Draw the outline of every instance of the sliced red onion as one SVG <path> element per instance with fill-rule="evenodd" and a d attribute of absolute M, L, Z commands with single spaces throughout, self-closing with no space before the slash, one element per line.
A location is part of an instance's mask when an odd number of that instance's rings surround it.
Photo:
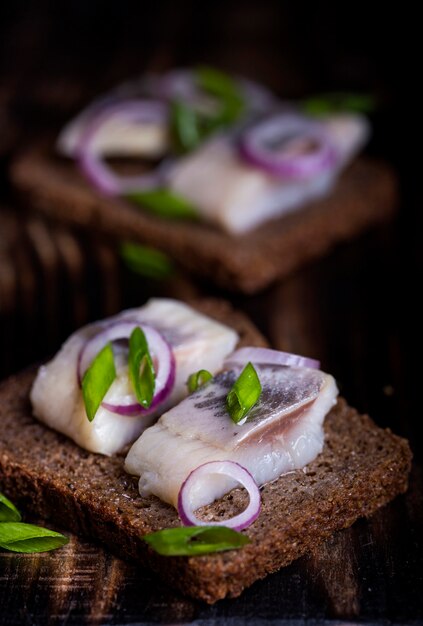
<path fill-rule="evenodd" d="M 158 186 L 159 182 L 160 170 L 150 173 L 137 176 L 121 176 L 112 170 L 102 157 L 99 150 L 95 148 L 95 139 L 105 124 L 115 121 L 121 121 L 127 123 L 145 123 L 167 125 L 168 119 L 168 108 L 165 103 L 157 101 L 141 100 L 129 100 L 116 103 L 104 109 L 85 126 L 77 151 L 77 157 L 81 169 L 90 182 L 101 192 L 108 195 L 121 195 L 131 191 L 144 190 Z"/>
<path fill-rule="evenodd" d="M 150 406 L 147 410 L 139 404 L 133 394 L 125 395 L 119 403 L 102 402 L 102 407 L 112 412 L 126 416 L 147 415 L 151 413 L 162 403 L 166 400 L 173 388 L 175 380 L 175 360 L 173 352 L 169 344 L 163 337 L 160 332 L 150 326 L 133 321 L 124 320 L 112 322 L 84 344 L 79 354 L 77 370 L 78 380 L 81 384 L 82 377 L 96 355 L 108 342 L 115 343 L 122 339 L 128 340 L 134 328 L 140 327 L 144 332 L 155 367 L 156 375 L 154 396 Z"/>
<path fill-rule="evenodd" d="M 332 168 L 337 164 L 338 156 L 328 134 L 322 125 L 295 114 L 279 114 L 263 120 L 246 130 L 241 138 L 239 147 L 241 156 L 251 164 L 258 167 L 275 176 L 288 179 L 307 178 Z M 311 143 L 312 151 L 308 150 Z"/>
<path fill-rule="evenodd" d="M 167 100 L 179 99 L 188 103 L 195 103 L 195 102 L 201 94 L 199 88 L 195 83 L 193 70 L 179 68 L 168 72 L 159 78 L 155 86 L 158 96 Z"/>
<path fill-rule="evenodd" d="M 206 478 L 212 474 L 218 474 L 229 477 L 242 485 L 248 492 L 250 500 L 246 509 L 241 513 L 229 519 L 219 522 L 213 522 L 213 525 L 220 526 L 226 526 L 239 531 L 251 525 L 260 514 L 261 505 L 260 492 L 258 486 L 250 472 L 238 463 L 231 461 L 212 461 L 201 465 L 191 472 L 182 485 L 178 497 L 178 512 L 183 524 L 190 526 L 195 525 L 209 525 L 210 522 L 200 520 L 193 514 L 197 507 L 195 500 L 195 485 L 197 481 Z"/>
<path fill-rule="evenodd" d="M 226 368 L 232 365 L 239 365 L 243 366 L 250 362 L 259 365 L 277 365 L 301 368 L 320 369 L 320 361 L 294 354 L 265 348 L 247 347 L 238 349 L 225 360 L 224 365 Z"/>
<path fill-rule="evenodd" d="M 90 104 L 74 118 L 69 122 L 65 126 L 61 131 L 58 137 L 56 145 L 58 152 L 69 157 L 75 157 L 82 137 L 86 131 L 87 128 L 100 114 L 111 106 L 116 104 L 117 99 L 110 95 L 106 95 L 99 98 Z"/>
<path fill-rule="evenodd" d="M 155 97 L 171 100 L 177 99 L 185 102 L 206 112 L 213 112 L 216 108 L 217 101 L 214 97 L 203 90 L 197 83 L 195 76 L 195 71 L 181 68 L 170 71 L 154 81 L 150 81 L 153 91 Z M 242 95 L 245 100 L 245 107 L 247 111 L 257 113 L 270 111 L 275 109 L 280 103 L 270 91 L 258 83 L 242 77 L 235 76 L 234 81 L 238 85 Z"/>

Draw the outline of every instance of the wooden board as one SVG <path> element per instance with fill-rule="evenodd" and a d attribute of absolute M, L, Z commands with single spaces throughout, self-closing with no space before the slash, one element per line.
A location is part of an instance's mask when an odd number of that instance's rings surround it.
<path fill-rule="evenodd" d="M 52 218 L 76 225 L 92 232 L 99 232 L 119 240 L 129 239 L 156 247 L 172 257 L 186 269 L 232 291 L 239 290 L 246 293 L 254 293 L 280 278 L 288 275 L 306 263 L 325 254 L 336 245 L 389 218 L 397 207 L 397 181 L 392 169 L 383 161 L 362 157 L 357 159 L 340 177 L 330 194 L 322 199 L 308 203 L 299 210 L 266 223 L 243 236 L 232 236 L 204 223 L 165 219 L 154 216 L 122 200 L 100 196 L 82 177 L 74 163 L 56 156 L 51 146 L 35 144 L 18 156 L 11 168 L 12 181 L 27 205 L 40 211 Z"/>
<path fill-rule="evenodd" d="M 421 581 L 421 574 L 411 582 L 411 576 L 418 566 L 421 553 L 416 552 L 417 526 L 410 529 L 407 512 L 417 494 L 419 477 L 415 474 L 409 496 L 398 500 L 366 521 L 362 520 L 349 529 L 338 533 L 312 554 L 258 583 L 237 599 L 221 601 L 212 607 L 183 597 L 166 587 L 148 572 L 134 565 L 115 558 L 101 548 L 73 537 L 69 545 L 59 551 L 34 556 L 2 554 L 0 558 L 0 604 L 2 611 L 0 622 L 3 626 L 15 626 L 19 624 L 63 624 L 76 626 L 104 624 L 217 624 L 221 625 L 264 624 L 270 620 L 286 624 L 321 624 L 334 619 L 349 623 L 382 623 L 389 614 L 390 623 L 411 624 L 417 615 L 422 615 L 417 587 Z M 404 534 L 404 524 L 408 524 L 408 532 Z"/>

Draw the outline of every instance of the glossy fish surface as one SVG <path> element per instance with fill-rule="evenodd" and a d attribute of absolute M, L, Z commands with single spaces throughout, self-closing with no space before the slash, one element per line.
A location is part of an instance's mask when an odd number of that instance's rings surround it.
<path fill-rule="evenodd" d="M 193 153 L 178 161 L 168 174 L 170 187 L 175 192 L 189 200 L 198 210 L 202 218 L 217 225 L 229 233 L 240 234 L 250 231 L 265 221 L 288 213 L 310 201 L 328 194 L 332 188 L 340 172 L 352 159 L 367 141 L 370 132 L 367 120 L 359 115 L 342 114 L 329 116 L 322 124 L 338 154 L 337 167 L 302 180 L 281 179 L 247 163 L 239 155 L 235 141 L 222 135 L 204 144 Z"/>
<path fill-rule="evenodd" d="M 88 325 L 74 333 L 50 362 L 40 368 L 31 391 L 31 399 L 34 415 L 49 426 L 67 435 L 84 449 L 109 455 L 117 452 L 137 438 L 162 412 L 180 401 L 187 393 L 186 380 L 191 373 L 203 367 L 215 372 L 220 368 L 226 356 L 232 352 L 239 338 L 235 331 L 196 311 L 187 305 L 171 299 L 153 299 L 143 307 L 125 311 L 115 317 Z M 100 406 L 92 422 L 87 419 L 77 373 L 79 355 L 87 340 L 94 336 L 108 324 L 126 320 L 133 320 L 156 328 L 168 342 L 172 349 L 176 365 L 174 386 L 168 398 L 155 412 L 148 416 L 127 416 L 116 414 Z M 115 358 L 117 377 L 104 398 L 107 403 L 119 403 L 119 398 L 131 392 L 128 376 L 127 361 L 122 353 L 116 353 Z"/>
<path fill-rule="evenodd" d="M 226 410 L 226 396 L 241 370 L 237 368 L 221 372 L 211 381 L 162 416 L 154 426 L 146 430 L 129 451 L 126 461 L 126 470 L 140 477 L 140 495 L 154 494 L 175 506 L 181 485 L 193 469 L 206 462 L 230 460 L 240 463 L 251 473 L 260 486 L 291 470 L 303 467 L 314 459 L 322 450 L 324 441 L 323 424 L 324 417 L 335 403 L 338 391 L 333 377 L 319 370 L 272 365 L 255 365 L 262 387 L 260 399 L 248 414 L 244 424 L 235 424 Z M 221 496 L 235 485 L 210 476 L 210 481 L 202 486 L 199 504 L 206 504 Z"/>

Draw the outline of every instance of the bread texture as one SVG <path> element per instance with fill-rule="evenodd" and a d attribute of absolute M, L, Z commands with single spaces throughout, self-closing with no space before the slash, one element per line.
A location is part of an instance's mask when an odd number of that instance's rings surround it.
<path fill-rule="evenodd" d="M 262 511 L 256 522 L 244 531 L 252 542 L 241 549 L 198 557 L 162 557 L 152 551 L 142 539 L 143 534 L 181 524 L 176 511 L 155 497 L 141 498 L 138 492 L 136 479 L 123 470 L 123 456 L 105 457 L 82 450 L 67 438 L 37 422 L 32 416 L 28 395 L 36 370 L 31 369 L 9 379 L 0 385 L 0 489 L 21 506 L 42 517 L 54 520 L 59 526 L 100 541 L 121 557 L 134 559 L 152 569 L 167 582 L 186 594 L 212 603 L 227 596 L 235 597 L 256 580 L 290 563 L 333 533 L 352 524 L 358 517 L 367 516 L 406 489 L 412 455 L 407 442 L 386 430 L 376 427 L 369 417 L 360 415 L 341 398 L 325 420 L 325 444 L 323 452 L 303 470 L 290 472 L 262 489 Z M 201 308 L 202 312 L 215 313 L 217 318 L 233 325 L 241 335 L 241 344 L 263 344 L 263 338 L 244 317 L 213 301 L 207 301 Z M 203 508 L 204 517 L 211 520 L 232 514 L 245 504 L 245 492 L 236 488 L 220 500 Z"/>
<path fill-rule="evenodd" d="M 104 198 L 86 183 L 74 163 L 55 156 L 50 147 L 35 145 L 23 152 L 12 165 L 11 178 L 26 204 L 39 210 L 53 218 L 101 232 L 114 238 L 129 239 L 157 247 L 172 256 L 181 266 L 195 274 L 204 276 L 226 288 L 247 293 L 257 292 L 278 278 L 288 275 L 306 262 L 327 253 L 334 245 L 355 235 L 391 216 L 397 205 L 397 180 L 392 170 L 385 162 L 361 156 L 343 172 L 331 193 L 325 198 L 309 203 L 301 209 L 269 222 L 242 236 L 231 236 L 208 224 L 159 218 L 117 199 Z"/>

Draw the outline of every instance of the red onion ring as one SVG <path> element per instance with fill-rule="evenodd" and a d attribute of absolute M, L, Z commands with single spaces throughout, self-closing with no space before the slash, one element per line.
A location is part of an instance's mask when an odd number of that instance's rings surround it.
<path fill-rule="evenodd" d="M 209 522 L 199 520 L 194 514 L 197 507 L 193 501 L 192 490 L 196 482 L 199 478 L 206 477 L 212 474 L 220 474 L 234 479 L 247 489 L 250 499 L 248 506 L 243 512 L 230 519 L 219 522 L 213 522 L 213 525 L 220 526 L 226 526 L 239 531 L 251 525 L 260 514 L 261 506 L 260 491 L 258 486 L 250 472 L 238 463 L 231 461 L 212 461 L 201 465 L 192 471 L 183 483 L 179 492 L 177 506 L 179 515 L 184 525 L 190 526 L 195 525 L 209 525 Z"/>
<path fill-rule="evenodd" d="M 154 96 L 160 99 L 164 99 L 170 101 L 176 99 L 181 100 L 193 106 L 206 107 L 207 109 L 207 104 L 213 103 L 214 97 L 203 90 L 197 83 L 195 75 L 195 71 L 181 68 L 170 71 L 151 83 Z M 260 84 L 251 80 L 242 77 L 234 76 L 234 81 L 238 86 L 245 101 L 246 110 L 249 112 L 263 112 L 274 110 L 278 105 L 278 100 L 270 91 Z"/>
<path fill-rule="evenodd" d="M 310 177 L 334 167 L 338 160 L 338 155 L 327 134 L 321 125 L 295 114 L 279 114 L 265 119 L 251 127 L 242 135 L 239 146 L 241 156 L 249 163 L 275 176 L 290 179 Z M 290 154 L 286 149 L 279 153 L 272 148 L 271 144 L 277 141 L 296 138 L 309 140 L 316 144 L 316 149 L 311 152 L 296 154 Z"/>
<path fill-rule="evenodd" d="M 245 347 L 239 349 L 233 353 L 225 360 L 224 365 L 226 368 L 232 365 L 244 365 L 250 361 L 258 365 L 277 365 L 301 368 L 320 369 L 320 361 L 294 354 L 265 348 Z"/>
<path fill-rule="evenodd" d="M 84 109 L 74 118 L 66 124 L 59 134 L 56 145 L 57 149 L 62 155 L 73 158 L 76 157 L 77 150 L 83 135 L 86 131 L 87 126 L 93 123 L 94 121 L 101 113 L 117 103 L 117 99 L 111 95 L 106 95 L 95 100 Z"/>
<path fill-rule="evenodd" d="M 174 385 L 176 367 L 174 354 L 169 344 L 163 337 L 160 332 L 150 326 L 136 322 L 126 320 L 114 322 L 104 328 L 96 335 L 86 342 L 80 352 L 78 357 L 77 372 L 79 384 L 81 384 L 82 378 L 86 370 L 94 358 L 106 343 L 115 341 L 119 339 L 128 339 L 134 327 L 140 327 L 144 332 L 153 360 L 157 362 L 155 390 L 151 405 L 147 410 L 137 402 L 134 395 L 127 396 L 127 401 L 118 404 L 102 402 L 103 408 L 120 415 L 129 416 L 149 415 L 162 403 L 167 399 Z"/>
<path fill-rule="evenodd" d="M 112 120 L 119 119 L 126 122 L 135 122 L 167 124 L 168 114 L 168 107 L 163 101 L 141 100 L 129 100 L 115 103 L 104 109 L 96 116 L 88 122 L 81 137 L 77 152 L 78 163 L 82 171 L 89 181 L 101 192 L 107 195 L 121 195 L 130 191 L 143 190 L 159 186 L 159 169 L 155 172 L 131 177 L 124 177 L 117 174 L 110 168 L 100 154 L 93 146 L 94 141 L 103 126 Z"/>
<path fill-rule="evenodd" d="M 200 97 L 204 95 L 195 82 L 193 70 L 179 68 L 168 72 L 159 78 L 157 80 L 155 87 L 157 91 L 157 96 L 166 100 L 172 100 L 177 99 L 188 103 L 195 104 Z"/>

